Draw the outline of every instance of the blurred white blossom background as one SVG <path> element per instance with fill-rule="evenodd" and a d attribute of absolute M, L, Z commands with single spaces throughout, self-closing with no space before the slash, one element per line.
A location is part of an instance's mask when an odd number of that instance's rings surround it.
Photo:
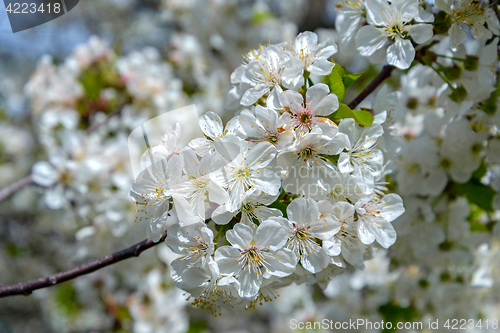
<path fill-rule="evenodd" d="M 170 124 L 155 153 L 166 156 L 173 171 L 175 158 L 201 158 L 209 144 L 210 158 L 219 161 L 217 139 L 233 135 L 246 142 L 267 140 L 270 167 L 289 166 L 289 176 L 279 183 L 291 193 L 281 196 L 266 214 L 285 211 L 295 227 L 273 229 L 273 236 L 286 229 L 293 234 L 300 222 L 292 219 L 308 207 L 316 207 L 319 215 L 328 204 L 344 210 L 330 224 L 333 243 L 321 269 L 302 258 L 288 278 L 264 280 L 260 294 L 251 296 L 245 306 L 225 309 L 216 317 L 187 295 L 195 293 L 176 278 L 174 237 L 134 258 L 50 288 L 38 290 L 31 295 L 0 298 L 0 332 L 291 332 L 290 319 L 304 322 L 357 320 L 400 322 L 457 319 L 500 320 L 500 131 L 498 72 L 498 3 L 481 0 L 392 0 L 88 0 L 55 21 L 12 35 L 6 15 L 0 16 L 0 187 L 0 258 L 0 285 L 13 284 L 63 271 L 131 245 L 168 228 L 182 233 L 176 219 L 165 219 L 157 232 L 137 219 L 137 206 L 129 192 L 138 191 L 129 156 L 129 134 L 142 124 L 164 113 L 195 104 L 205 136 L 186 151 L 175 144 L 182 131 Z M 267 206 L 279 196 L 266 190 L 239 198 L 230 193 L 206 211 L 215 212 L 205 234 L 226 232 L 227 214 L 242 212 L 240 228 L 262 218 L 244 214 L 251 203 Z M 304 183 L 325 189 L 316 195 L 295 187 L 290 172 L 308 158 L 303 147 L 317 149 L 319 166 L 334 169 L 337 176 Z M 372 114 L 373 124 L 339 115 L 379 74 L 386 64 L 395 67 L 373 93 L 350 108 Z M 381 207 L 400 217 L 383 219 L 393 228 L 386 233 L 371 230 L 360 236 L 356 224 Z M 322 51 L 310 63 L 296 37 L 302 31 L 314 31 Z M 263 126 L 260 132 L 251 125 L 264 121 L 258 117 L 275 118 L 273 142 Z M 348 77 L 353 81 L 336 91 L 333 75 Z M 467 328 L 468 332 L 498 332 L 498 325 Z M 226 129 L 209 137 L 206 128 L 218 123 Z M 314 100 L 324 100 L 308 110 L 305 120 L 300 113 Z M 338 185 L 347 192 L 327 192 L 328 186 Z M 329 242 L 323 240 L 314 246 L 323 251 Z M 266 61 L 255 68 L 257 55 Z M 2 197 L 18 180 L 17 189 Z M 232 244 L 222 241 L 217 251 Z M 343 250 L 355 243 L 356 250 Z M 369 193 L 369 202 L 359 191 Z"/>

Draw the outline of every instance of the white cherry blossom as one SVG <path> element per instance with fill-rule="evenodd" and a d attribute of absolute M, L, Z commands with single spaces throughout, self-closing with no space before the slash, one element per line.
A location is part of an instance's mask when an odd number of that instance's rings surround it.
<path fill-rule="evenodd" d="M 172 225 L 168 230 L 167 237 L 165 241 L 172 251 L 183 256 L 172 261 L 171 266 L 175 270 L 176 274 L 174 278 L 175 281 L 188 286 L 199 287 L 197 279 L 199 278 L 198 271 L 205 269 L 214 251 L 213 232 L 198 218 L 198 222 L 183 226 L 179 223 Z"/>
<path fill-rule="evenodd" d="M 398 0 L 390 2 L 383 0 L 366 0 L 367 18 L 369 25 L 362 27 L 356 35 L 356 42 L 357 48 L 361 55 L 368 57 L 373 55 L 376 51 L 383 48 L 390 40 L 394 42 L 387 49 L 387 63 L 401 69 L 408 69 L 415 56 L 415 50 L 411 42 L 407 37 L 411 37 L 416 43 L 420 44 L 429 40 L 433 35 L 433 28 L 431 24 L 421 23 L 410 24 L 410 22 L 418 16 L 419 0 Z"/>
<path fill-rule="evenodd" d="M 297 198 L 290 203 L 287 209 L 288 220 L 284 218 L 271 218 L 271 220 L 276 221 L 285 227 L 289 234 L 288 241 L 286 247 L 292 250 L 299 259 L 302 267 L 313 274 L 319 272 L 328 266 L 330 259 L 328 254 L 318 242 L 318 240 L 324 241 L 332 238 L 340 229 L 340 224 L 331 211 L 323 212 L 329 209 L 320 209 L 319 206 L 330 205 L 327 201 L 318 203 L 312 199 Z"/>
<path fill-rule="evenodd" d="M 250 194 L 255 190 L 259 190 L 270 195 L 276 195 L 279 191 L 281 184 L 281 180 L 278 173 L 273 171 L 269 166 L 276 156 L 276 149 L 270 142 L 250 143 L 233 136 L 230 140 L 222 141 L 217 141 L 215 145 L 217 151 L 223 158 L 225 162 L 220 164 L 220 168 L 211 175 L 214 180 L 223 184 L 223 187 L 227 189 L 229 196 L 226 206 L 227 211 L 234 212 L 240 208 L 246 195 Z"/>
<path fill-rule="evenodd" d="M 240 284 L 239 297 L 254 297 L 259 291 L 264 279 L 268 276 L 272 275 L 280 277 L 284 277 L 292 274 L 297 263 L 297 259 L 294 253 L 290 250 L 283 248 L 287 239 L 287 231 L 277 222 L 270 220 L 266 220 L 256 229 L 250 227 L 240 223 L 226 233 L 227 240 L 231 243 L 232 246 L 223 246 L 218 249 L 215 254 L 215 259 L 220 269 L 220 273 L 234 273 Z"/>
<path fill-rule="evenodd" d="M 279 97 L 283 109 L 291 114 L 291 123 L 300 135 L 309 132 L 315 126 L 319 126 L 325 134 L 333 137 L 337 132 L 336 125 L 329 119 L 325 117 L 330 115 L 339 108 L 339 102 L 337 96 L 331 93 L 327 85 L 322 83 L 319 83 L 314 85 L 307 90 L 305 98 L 298 92 L 292 90 L 288 90 L 280 94 Z"/>
<path fill-rule="evenodd" d="M 240 114 L 238 119 L 241 126 L 248 141 L 253 142 L 261 142 L 266 141 L 274 145 L 278 152 L 285 150 L 292 144 L 295 138 L 295 132 L 292 130 L 291 123 L 290 113 L 283 113 L 281 116 L 277 111 L 257 105 L 253 111 L 245 109 Z"/>
<path fill-rule="evenodd" d="M 320 43 L 318 41 L 318 36 L 312 32 L 307 31 L 301 33 L 292 41 L 291 48 L 291 54 L 290 59 L 284 64 L 285 68 L 283 74 L 287 82 L 303 81 L 304 70 L 315 75 L 326 75 L 330 74 L 335 64 L 327 60 L 334 54 L 338 52 L 338 48 L 333 39 L 329 39 Z"/>
<path fill-rule="evenodd" d="M 404 213 L 403 201 L 399 195 L 392 193 L 380 199 L 365 198 L 358 201 L 355 205 L 358 216 L 358 236 L 362 243 L 367 245 L 373 243 L 375 240 L 386 249 L 396 242 L 396 233 L 392 224 L 393 221 Z"/>
<path fill-rule="evenodd" d="M 344 149 L 347 140 L 344 134 L 337 133 L 333 138 L 325 135 L 319 126 L 314 126 L 310 132 L 303 135 L 287 152 L 281 153 L 278 157 L 278 164 L 287 171 L 283 183 L 283 187 L 286 191 L 298 194 L 309 195 L 320 182 L 330 174 L 336 171 L 336 168 L 330 160 L 323 155 L 336 155 Z"/>

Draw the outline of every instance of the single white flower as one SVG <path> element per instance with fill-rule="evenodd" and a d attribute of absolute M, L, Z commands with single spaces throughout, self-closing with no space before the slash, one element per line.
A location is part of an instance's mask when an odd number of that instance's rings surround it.
<path fill-rule="evenodd" d="M 324 117 L 329 116 L 339 108 L 339 102 L 337 96 L 331 93 L 327 85 L 322 83 L 319 83 L 314 85 L 307 90 L 305 100 L 301 94 L 292 90 L 287 90 L 279 95 L 280 101 L 283 109 L 292 115 L 291 120 L 292 126 L 297 129 L 299 134 L 303 134 L 309 132 L 315 126 L 319 126 L 326 135 L 334 136 L 337 131 L 336 125 L 329 119 Z"/>
<path fill-rule="evenodd" d="M 355 211 L 355 207 L 351 204 L 347 202 L 338 202 L 330 206 L 332 215 L 333 213 L 340 223 L 340 230 L 333 238 L 323 241 L 323 246 L 324 248 L 330 256 L 338 256 L 340 253 L 344 259 L 349 263 L 359 269 L 364 269 L 364 258 L 366 245 L 361 242 L 358 236 L 358 221 L 354 220 Z"/>
<path fill-rule="evenodd" d="M 337 52 L 338 48 L 335 42 L 331 38 L 318 44 L 318 37 L 315 32 L 305 31 L 296 36 L 292 42 L 291 47 L 291 54 L 290 59 L 284 64 L 285 68 L 283 72 L 284 81 L 289 82 L 303 82 L 303 78 L 304 70 L 312 74 L 322 76 L 330 74 L 335 64 L 329 61 L 327 59 Z"/>
<path fill-rule="evenodd" d="M 248 141 L 253 142 L 261 142 L 266 141 L 274 145 L 277 149 L 278 153 L 288 148 L 293 142 L 295 138 L 295 133 L 291 127 L 290 113 L 283 113 L 280 117 L 279 113 L 274 110 L 260 106 L 256 106 L 254 110 L 252 111 L 246 109 L 241 112 L 239 116 L 239 122 L 243 130 Z"/>
<path fill-rule="evenodd" d="M 261 223 L 271 217 L 282 216 L 280 209 L 266 207 L 278 199 L 279 193 L 275 195 L 269 195 L 258 190 L 257 189 L 244 197 L 241 208 L 234 212 L 228 212 L 226 205 L 219 206 L 212 214 L 212 220 L 218 224 L 226 224 L 236 215 L 241 212 L 241 217 L 240 222 L 241 222 L 256 229 L 257 225 L 254 222 Z"/>
<path fill-rule="evenodd" d="M 168 180 L 173 175 L 179 176 L 182 169 L 182 162 L 178 156 L 173 156 L 168 161 L 163 158 L 155 161 L 140 173 L 130 189 L 130 196 L 135 200 L 137 207 L 137 221 L 146 221 L 149 225 L 149 231 L 152 237 L 157 240 L 161 237 L 160 232 L 168 217 L 168 214 L 171 208 L 172 198 L 169 192 Z"/>
<path fill-rule="evenodd" d="M 230 309 L 234 307 L 233 302 L 237 300 L 239 285 L 238 280 L 229 274 L 221 274 L 217 264 L 210 256 L 207 265 L 202 269 L 198 269 L 192 273 L 197 275 L 196 279 L 198 286 L 186 286 L 186 284 L 176 284 L 190 293 L 190 298 L 195 298 L 190 304 L 202 309 L 211 311 L 214 316 L 221 316 L 222 309 Z M 172 277 L 177 281 L 184 278 L 186 272 L 179 273 L 173 265 L 172 268 Z"/>
<path fill-rule="evenodd" d="M 277 172 L 271 171 L 270 164 L 276 156 L 276 148 L 268 142 L 253 143 L 249 143 L 234 136 L 225 140 L 220 140 L 215 143 L 216 149 L 226 162 L 227 164 L 222 166 L 217 170 L 213 172 L 211 176 L 216 182 L 220 182 L 227 189 L 229 196 L 226 206 L 227 211 L 234 212 L 240 208 L 246 195 L 250 194 L 255 190 L 259 190 L 270 195 L 276 195 L 279 191 L 281 184 L 281 180 Z"/>
<path fill-rule="evenodd" d="M 252 228 L 241 223 L 236 224 L 233 229 L 226 233 L 227 240 L 231 243 L 232 246 L 223 246 L 218 249 L 215 254 L 215 259 L 220 269 L 221 273 L 228 274 L 234 274 L 240 283 L 239 297 L 254 297 L 258 293 L 264 278 L 271 275 L 280 277 L 284 277 L 293 273 L 298 260 L 295 255 L 291 250 L 283 248 L 287 240 L 288 233 L 278 222 L 270 220 L 266 220 L 256 229 Z"/>
<path fill-rule="evenodd" d="M 450 42 L 452 49 L 456 50 L 457 47 L 465 41 L 467 37 L 467 33 L 461 26 L 469 27 L 474 38 L 478 38 L 487 39 L 491 38 L 493 34 L 498 36 L 500 33 L 500 24 L 499 19 L 488 1 L 480 0 L 436 0 L 435 4 L 437 8 L 449 14 L 452 20 L 452 25 L 449 30 Z M 487 29 L 485 26 L 487 23 Z"/>
<path fill-rule="evenodd" d="M 415 50 L 411 41 L 407 38 L 412 37 L 415 42 L 419 44 L 426 42 L 433 36 L 433 28 L 431 24 L 419 23 L 410 24 L 411 21 L 418 17 L 419 10 L 419 0 L 397 0 L 390 3 L 386 0 L 366 0 L 367 18 L 369 25 L 362 27 L 356 35 L 356 42 L 357 48 L 361 55 L 368 57 L 373 55 L 376 51 L 384 47 L 390 39 L 394 42 L 387 49 L 387 63 L 401 69 L 408 69 L 415 56 Z"/>
<path fill-rule="evenodd" d="M 404 213 L 403 201 L 399 195 L 391 193 L 380 199 L 376 198 L 367 198 L 362 199 L 355 204 L 356 211 L 358 215 L 358 236 L 362 243 L 367 245 L 373 243 L 375 240 L 386 249 L 395 243 L 397 235 L 391 222 L 393 221 Z"/>
<path fill-rule="evenodd" d="M 250 89 L 246 90 L 241 99 L 240 103 L 245 106 L 249 106 L 253 104 L 266 94 L 268 94 L 266 104 L 271 107 L 278 108 L 279 104 L 278 96 L 282 91 L 281 85 L 290 89 L 297 89 L 302 84 L 298 79 L 294 82 L 287 82 L 283 81 L 283 77 L 284 63 L 288 60 L 289 55 L 282 45 L 268 45 L 263 47 L 254 55 L 254 59 L 247 64 L 245 74 L 241 77 L 242 82 L 250 85 Z"/>
<path fill-rule="evenodd" d="M 206 219 L 206 212 L 210 202 L 213 202 L 219 205 L 226 203 L 229 197 L 227 193 L 222 187 L 222 183 L 214 181 L 213 176 L 211 179 L 211 174 L 213 170 L 213 163 L 214 155 L 211 151 L 207 152 L 200 160 L 191 148 L 187 147 L 179 152 L 179 156 L 182 158 L 184 175 L 169 178 L 170 195 L 174 196 L 174 203 L 178 197 L 186 199 L 189 204 L 190 211 L 185 213 L 188 215 L 193 214 L 202 218 L 203 220 Z M 176 205 L 178 215 L 183 208 L 182 204 Z"/>
<path fill-rule="evenodd" d="M 348 138 L 346 146 L 347 152 L 342 152 L 339 157 L 338 164 L 339 171 L 343 173 L 350 173 L 354 171 L 356 174 L 368 179 L 373 179 L 373 173 L 381 170 L 383 165 L 383 153 L 376 146 L 380 137 L 384 132 L 381 125 L 375 124 L 369 127 L 360 128 L 352 118 L 342 120 L 339 126 L 339 131 L 347 135 Z"/>
<path fill-rule="evenodd" d="M 216 113 L 209 111 L 200 117 L 199 121 L 199 125 L 205 137 L 193 139 L 188 145 L 191 148 L 196 151 L 197 154 L 201 156 L 205 155 L 209 151 L 214 149 L 214 142 L 219 139 L 231 134 L 235 134 L 238 130 L 238 123 L 237 118 L 233 118 L 226 124 L 225 129 L 221 118 Z"/>
<path fill-rule="evenodd" d="M 200 269 L 205 269 L 208 262 L 214 252 L 213 233 L 198 217 L 198 222 L 183 226 L 179 223 L 172 225 L 168 230 L 167 237 L 165 241 L 172 251 L 183 256 L 172 261 L 171 265 L 177 274 L 173 280 L 192 287 L 199 287 L 197 280 L 199 276 L 197 271 Z"/>
<path fill-rule="evenodd" d="M 287 210 L 288 219 L 282 218 L 271 218 L 271 220 L 279 222 L 289 232 L 288 241 L 286 247 L 294 252 L 300 261 L 304 269 L 314 274 L 322 270 L 328 266 L 330 259 L 328 253 L 323 249 L 318 240 L 324 241 L 332 238 L 340 229 L 340 224 L 337 218 L 332 214 L 331 210 L 323 209 L 325 205 L 332 205 L 327 202 L 321 202 L 321 210 L 318 203 L 314 199 L 296 198 L 288 205 Z"/>
<path fill-rule="evenodd" d="M 319 126 L 314 126 L 310 132 L 301 136 L 289 150 L 283 153 L 278 156 L 278 164 L 287 171 L 282 185 L 285 191 L 309 196 L 312 191 L 317 191 L 318 184 L 336 170 L 332 162 L 322 155 L 334 155 L 338 154 L 344 149 L 347 139 L 344 134 L 338 133 L 333 137 L 324 135 Z"/>

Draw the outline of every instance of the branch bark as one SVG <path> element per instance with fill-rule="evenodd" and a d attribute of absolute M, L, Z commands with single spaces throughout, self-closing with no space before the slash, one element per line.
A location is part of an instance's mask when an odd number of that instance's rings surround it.
<path fill-rule="evenodd" d="M 88 274 L 105 267 L 132 257 L 138 257 L 142 252 L 163 242 L 167 236 L 167 231 L 165 231 L 159 241 L 156 243 L 150 238 L 142 241 L 132 246 L 106 256 L 81 265 L 72 269 L 45 277 L 12 285 L 0 286 L 0 298 L 18 295 L 29 295 L 35 290 L 48 287 L 59 284 L 66 281 L 74 279 L 80 276 Z"/>
<path fill-rule="evenodd" d="M 29 175 L 17 181 L 12 184 L 5 187 L 1 190 L 0 191 L 0 202 L 4 200 L 21 189 L 33 183 L 33 180 L 31 175 Z"/>
<path fill-rule="evenodd" d="M 395 67 L 393 67 L 389 65 L 385 65 L 382 69 L 381 71 L 375 79 L 356 97 L 352 102 L 348 104 L 349 109 L 353 109 L 356 107 L 369 95 L 386 79 L 390 76 L 394 68 Z"/>

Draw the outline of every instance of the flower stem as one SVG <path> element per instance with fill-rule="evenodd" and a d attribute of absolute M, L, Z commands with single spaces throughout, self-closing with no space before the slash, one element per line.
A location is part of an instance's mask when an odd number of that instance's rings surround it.
<path fill-rule="evenodd" d="M 448 84 L 449 88 L 453 91 L 457 90 L 453 87 L 451 83 L 443 74 L 439 72 L 440 71 L 432 66 L 428 66 L 431 68 L 439 75 L 444 82 Z"/>
<path fill-rule="evenodd" d="M 466 61 L 466 59 L 462 58 L 460 58 L 449 56 L 437 54 L 438 57 L 440 57 L 454 60 L 459 61 Z"/>
<path fill-rule="evenodd" d="M 382 69 L 381 71 L 375 79 L 356 97 L 352 102 L 348 104 L 349 109 L 353 109 L 357 106 L 369 95 L 387 78 L 390 77 L 391 74 L 394 67 L 393 67 L 389 65 L 385 65 Z"/>

